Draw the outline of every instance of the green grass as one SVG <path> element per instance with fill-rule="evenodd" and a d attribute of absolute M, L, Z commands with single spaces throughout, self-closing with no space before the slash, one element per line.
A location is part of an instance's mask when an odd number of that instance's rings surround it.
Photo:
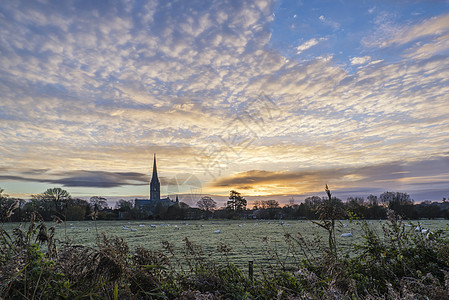
<path fill-rule="evenodd" d="M 184 245 L 184 238 L 188 238 L 193 243 L 201 245 L 202 249 L 213 259 L 218 260 L 222 259 L 222 255 L 217 251 L 217 245 L 224 244 L 232 249 L 228 256 L 237 266 L 246 267 L 249 260 L 254 260 L 256 267 L 263 266 L 273 257 L 283 261 L 294 262 L 291 258 L 295 255 L 305 259 L 307 254 L 314 255 L 321 253 L 326 241 L 326 232 L 309 221 L 303 220 L 286 220 L 283 227 L 279 220 L 241 220 L 237 221 L 221 220 L 209 221 L 164 222 L 158 221 L 97 221 L 98 232 L 123 238 L 132 250 L 139 246 L 152 250 L 158 250 L 162 249 L 161 241 L 168 241 L 177 249 L 181 249 Z M 355 222 L 350 222 L 344 219 L 337 228 L 337 244 L 340 252 L 353 255 L 355 251 L 354 244 L 361 242 L 362 228 Z M 67 222 L 67 236 L 72 243 L 94 247 L 96 243 L 96 236 L 95 225 L 93 221 L 86 221 L 82 222 Z M 443 230 L 449 237 L 448 220 L 425 220 L 423 221 L 410 221 L 411 226 L 406 226 L 407 230 L 412 231 L 420 222 L 423 227 L 430 228 L 434 231 Z M 308 246 L 304 251 L 293 249 L 298 253 L 292 253 L 285 241 L 286 232 L 297 239 L 299 233 Z M 386 221 L 366 221 L 378 234 L 382 234 L 382 226 Z M 56 225 L 55 237 L 61 241 L 65 240 L 64 224 Z M 17 223 L 7 223 L 3 225 L 8 232 L 17 226 Z M 340 234 L 353 231 L 353 238 L 342 238 Z M 214 234 L 214 230 L 221 230 L 221 234 Z M 123 230 L 122 226 L 127 226 L 129 230 Z M 57 224 L 48 223 L 47 226 L 52 226 Z M 156 224 L 156 228 L 149 227 Z M 175 224 L 179 229 L 174 229 Z M 131 228 L 137 230 L 131 232 Z"/>
<path fill-rule="evenodd" d="M 449 293 L 449 250 L 447 220 L 420 221 L 422 226 L 439 233 L 429 237 L 414 230 L 418 222 L 403 222 L 390 217 L 389 221 L 372 221 L 338 222 L 336 235 L 337 255 L 328 249 L 326 231 L 307 221 L 285 221 L 284 227 L 279 221 L 206 221 L 172 222 L 136 222 L 118 221 L 97 223 L 98 237 L 93 222 L 73 222 L 66 227 L 59 225 L 52 236 L 50 228 L 53 224 L 24 226 L 24 230 L 12 230 L 19 224 L 4 224 L 0 246 L 0 298 L 35 299 L 149 299 L 153 298 L 214 299 L 285 299 L 293 297 L 317 299 L 330 298 L 334 299 L 419 298 L 430 295 L 429 299 L 445 299 Z M 253 280 L 248 277 L 248 260 L 254 260 L 255 274 Z M 342 238 L 341 233 L 353 231 L 353 238 Z M 214 230 L 221 230 L 221 234 L 214 234 Z M 122 230 L 123 224 L 130 229 Z"/>

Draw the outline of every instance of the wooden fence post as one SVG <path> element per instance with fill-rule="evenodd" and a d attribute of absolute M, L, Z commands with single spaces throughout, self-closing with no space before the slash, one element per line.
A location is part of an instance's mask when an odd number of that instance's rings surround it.
<path fill-rule="evenodd" d="M 254 276 L 253 267 L 253 261 L 251 261 L 253 260 L 249 261 L 249 266 L 248 264 L 249 270 L 248 270 L 249 272 L 249 277 L 252 282 L 253 280 L 253 274 Z"/>

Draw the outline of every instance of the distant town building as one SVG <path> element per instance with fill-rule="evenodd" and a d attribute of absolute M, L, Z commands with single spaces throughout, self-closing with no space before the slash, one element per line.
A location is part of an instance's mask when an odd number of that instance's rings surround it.
<path fill-rule="evenodd" d="M 167 211 L 168 208 L 174 205 L 179 203 L 178 197 L 176 197 L 176 201 L 171 200 L 168 196 L 161 199 L 160 194 L 160 182 L 158 178 L 156 159 L 156 155 L 154 153 L 154 157 L 153 170 L 152 177 L 150 183 L 150 189 L 149 191 L 150 199 L 135 199 L 135 207 L 139 209 L 148 213 L 148 216 L 153 216 L 157 217 L 157 215 Z"/>

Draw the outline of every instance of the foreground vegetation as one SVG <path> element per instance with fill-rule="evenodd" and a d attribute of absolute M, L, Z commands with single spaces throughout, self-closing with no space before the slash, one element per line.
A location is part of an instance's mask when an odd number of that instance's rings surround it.
<path fill-rule="evenodd" d="M 224 258 L 222 263 L 213 262 L 203 251 L 200 245 L 194 244 L 186 238 L 182 253 L 175 251 L 172 244 L 163 241 L 163 251 L 152 251 L 141 247 L 131 250 L 123 239 L 98 233 L 96 247 L 76 245 L 67 240 L 61 241 L 55 239 L 55 229 L 48 226 L 38 214 L 33 213 L 27 228 L 16 227 L 12 235 L 0 228 L 0 298 L 15 299 L 205 299 L 439 299 L 449 299 L 449 241 L 439 232 L 428 232 L 411 230 L 403 223 L 402 218 L 390 210 L 381 235 L 377 234 L 367 222 L 357 221 L 363 232 L 363 240 L 357 246 L 358 252 L 354 255 L 342 252 L 335 241 L 337 220 L 347 213 L 327 189 L 328 198 L 321 202 L 316 211 L 318 218 L 315 222 L 326 234 L 325 245 L 317 255 L 308 250 L 316 242 L 300 235 L 286 233 L 284 238 L 292 252 L 297 254 L 297 263 L 293 266 L 286 267 L 279 255 L 270 255 L 271 264 L 253 275 L 244 270 L 238 269 L 229 257 L 230 247 L 224 244 L 218 245 L 217 249 Z"/>

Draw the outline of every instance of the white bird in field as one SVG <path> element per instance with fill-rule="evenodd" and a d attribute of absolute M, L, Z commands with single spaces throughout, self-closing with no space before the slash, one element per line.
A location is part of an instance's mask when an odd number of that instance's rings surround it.
<path fill-rule="evenodd" d="M 221 230 L 217 230 L 213 232 L 216 234 L 220 234 L 221 232 Z"/>
<path fill-rule="evenodd" d="M 138 230 L 134 228 L 131 228 L 131 232 L 132 231 L 134 232 Z"/>
<path fill-rule="evenodd" d="M 149 226 L 152 228 L 156 228 L 156 225 L 152 224 Z"/>
<path fill-rule="evenodd" d="M 176 225 L 174 225 L 174 229 L 178 229 L 180 228 Z"/>
<path fill-rule="evenodd" d="M 124 230 L 128 230 L 130 229 L 126 226 L 122 226 L 122 229 Z"/>
<path fill-rule="evenodd" d="M 243 226 L 239 224 L 238 227 L 242 228 L 241 227 Z"/>
<path fill-rule="evenodd" d="M 352 237 L 353 235 L 352 231 L 348 233 L 345 233 L 341 234 L 341 237 Z"/>

